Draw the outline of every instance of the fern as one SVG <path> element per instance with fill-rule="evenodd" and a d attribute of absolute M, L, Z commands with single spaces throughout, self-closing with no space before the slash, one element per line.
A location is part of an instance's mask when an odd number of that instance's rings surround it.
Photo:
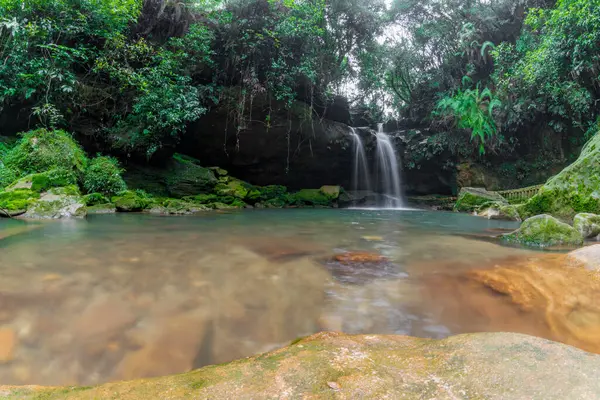
<path fill-rule="evenodd" d="M 438 101 L 434 115 L 453 116 L 457 128 L 471 130 L 471 139 L 479 139 L 479 150 L 482 155 L 485 151 L 484 146 L 485 141 L 494 137 L 497 133 L 497 126 L 494 119 L 493 113 L 494 109 L 502 104 L 494 95 L 492 91 L 488 88 L 481 90 L 478 83 L 474 89 L 459 89 L 451 96 L 447 96 Z M 463 83 L 469 82 L 471 78 L 463 77 Z"/>

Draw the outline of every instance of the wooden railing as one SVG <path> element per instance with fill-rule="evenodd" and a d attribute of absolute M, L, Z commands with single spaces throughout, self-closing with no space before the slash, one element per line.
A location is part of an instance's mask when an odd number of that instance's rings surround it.
<path fill-rule="evenodd" d="M 506 199 L 510 201 L 524 201 L 529 199 L 538 193 L 538 192 L 543 185 L 538 185 L 517 189 L 498 191 L 496 192 Z"/>

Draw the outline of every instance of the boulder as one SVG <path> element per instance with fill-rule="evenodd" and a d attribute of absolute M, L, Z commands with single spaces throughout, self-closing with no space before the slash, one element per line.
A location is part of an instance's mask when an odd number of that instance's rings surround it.
<path fill-rule="evenodd" d="M 339 186 L 325 185 L 320 188 L 320 191 L 331 199 L 333 200 L 337 200 L 340 196 L 340 194 L 342 191 L 341 187 Z"/>
<path fill-rule="evenodd" d="M 490 220 L 498 220 L 521 221 L 519 213 L 516 207 L 512 205 L 505 204 L 499 203 L 495 203 L 489 206 L 484 206 L 482 211 L 478 212 L 478 216 L 484 217 Z"/>
<path fill-rule="evenodd" d="M 548 247 L 564 245 L 565 246 L 577 246 L 583 244 L 583 238 L 577 230 L 569 225 L 560 221 L 549 215 L 538 215 L 524 221 L 519 229 L 514 232 L 507 234 L 501 236 L 501 239 L 507 242 L 521 244 L 536 247 Z"/>
<path fill-rule="evenodd" d="M 586 268 L 587 270 L 598 271 L 600 272 L 600 244 L 585 247 L 575 250 L 571 252 L 567 255 L 567 260 L 571 266 L 578 266 Z"/>
<path fill-rule="evenodd" d="M 576 230 L 579 231 L 582 237 L 586 238 L 597 237 L 600 233 L 600 215 L 593 214 L 589 213 L 579 213 L 574 218 L 573 225 Z"/>
<path fill-rule="evenodd" d="M 30 204 L 26 212 L 22 217 L 33 219 L 52 219 L 75 218 L 84 218 L 87 214 L 85 202 L 81 196 L 76 186 L 66 186 L 68 187 L 54 188 L 45 193 L 36 201 Z"/>
<path fill-rule="evenodd" d="M 509 333 L 487 333 L 462 335 L 440 340 L 425 339 L 388 335 L 347 335 L 339 333 L 321 333 L 294 342 L 290 345 L 279 350 L 222 365 L 206 367 L 192 372 L 160 378 L 110 383 L 94 387 L 47 388 L 39 387 L 0 387 L 6 399 L 26 399 L 30 398 L 63 399 L 118 398 L 124 400 L 155 398 L 184 399 L 211 398 L 219 399 L 282 398 L 331 398 L 354 399 L 363 398 L 448 399 L 596 399 L 600 397 L 600 357 L 569 346 L 525 335 Z"/>
<path fill-rule="evenodd" d="M 599 248 L 590 252 L 580 249 L 567 255 L 556 253 L 539 254 L 535 256 L 517 257 L 496 261 L 493 268 L 483 269 L 478 268 L 467 273 L 467 279 L 463 279 L 463 289 L 457 287 L 454 295 L 458 298 L 470 298 L 464 289 L 473 287 L 475 281 L 489 289 L 490 298 L 479 294 L 474 302 L 463 304 L 460 308 L 462 313 L 469 313 L 468 307 L 478 307 L 477 313 L 488 320 L 485 324 L 486 329 L 494 330 L 517 329 L 575 346 L 590 352 L 600 353 L 600 296 L 600 281 L 597 270 L 584 269 L 585 263 L 590 266 L 597 267 Z M 511 314 L 506 312 L 507 304 L 519 313 Z M 496 294 L 502 294 L 501 299 Z"/>
<path fill-rule="evenodd" d="M 578 159 L 555 176 L 549 179 L 536 195 L 528 201 L 524 209 L 529 215 L 548 214 L 563 218 L 572 218 L 575 214 L 583 212 L 590 213 L 600 213 L 600 134 L 596 134 L 584 147 Z"/>
<path fill-rule="evenodd" d="M 158 166 L 138 165 L 131 164 L 127 166 L 124 178 L 128 187 L 132 189 L 141 189 L 155 196 L 179 198 L 205 193 L 211 193 L 219 181 L 215 176 L 213 170 L 201 166 L 199 161 L 193 158 L 179 154 L 175 154 L 162 165 Z"/>
<path fill-rule="evenodd" d="M 30 189 L 39 193 L 47 191 L 49 189 L 56 187 L 64 187 L 78 184 L 77 183 L 77 179 L 74 173 L 63 169 L 54 169 L 52 170 L 35 174 L 28 175 L 17 180 L 7 187 L 5 191 L 11 191 L 21 189 Z"/>
<path fill-rule="evenodd" d="M 482 188 L 476 188 L 464 187 L 459 193 L 458 198 L 454 207 L 454 211 L 465 212 L 474 212 L 482 206 L 492 202 L 505 205 L 509 203 L 498 193 L 488 191 Z"/>
<path fill-rule="evenodd" d="M 209 210 L 209 207 L 199 204 L 195 204 L 180 200 L 174 199 L 167 199 L 149 209 L 149 212 L 153 214 L 170 215 L 187 215 L 197 213 L 203 211 Z"/>
<path fill-rule="evenodd" d="M 296 205 L 323 206 L 331 206 L 333 202 L 330 196 L 324 193 L 319 189 L 303 189 L 298 192 L 291 195 L 291 202 Z"/>
<path fill-rule="evenodd" d="M 118 212 L 138 212 L 143 210 L 150 206 L 151 202 L 147 197 L 141 195 L 137 192 L 131 191 L 127 191 L 117 196 L 113 197 L 112 200 Z"/>

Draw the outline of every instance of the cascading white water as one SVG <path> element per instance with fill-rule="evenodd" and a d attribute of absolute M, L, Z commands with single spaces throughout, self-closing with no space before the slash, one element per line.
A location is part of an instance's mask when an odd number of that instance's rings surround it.
<path fill-rule="evenodd" d="M 378 124 L 377 141 L 377 169 L 379 189 L 385 196 L 386 200 L 381 206 L 388 208 L 403 208 L 403 202 L 401 188 L 401 183 L 399 166 L 396 153 L 393 145 L 388 135 L 383 132 L 383 124 Z"/>
<path fill-rule="evenodd" d="M 355 191 L 364 190 L 371 191 L 371 177 L 368 166 L 366 153 L 363 144 L 361 137 L 357 134 L 355 129 L 351 127 L 352 135 L 355 145 L 355 156 L 353 174 L 352 181 L 353 179 L 353 190 Z"/>

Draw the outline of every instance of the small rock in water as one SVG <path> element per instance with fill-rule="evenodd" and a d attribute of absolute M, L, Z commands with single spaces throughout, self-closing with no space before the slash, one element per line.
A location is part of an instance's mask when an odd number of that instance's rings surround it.
<path fill-rule="evenodd" d="M 386 257 L 376 253 L 362 252 L 347 252 L 347 253 L 336 255 L 334 256 L 334 260 L 338 262 L 346 264 L 363 263 L 383 263 L 389 261 Z"/>
<path fill-rule="evenodd" d="M 380 254 L 367 252 L 349 252 L 336 255 L 325 263 L 326 267 L 337 280 L 344 283 L 357 284 L 362 284 L 375 279 L 390 277 L 399 278 L 399 272 L 395 265 L 390 262 L 388 258 Z"/>
<path fill-rule="evenodd" d="M 17 344 L 17 338 L 14 330 L 7 328 L 2 328 L 0 331 L 0 364 L 9 362 L 14 359 L 14 350 Z"/>
<path fill-rule="evenodd" d="M 379 236 L 362 236 L 362 239 L 366 241 L 373 242 L 379 242 L 384 240 L 383 237 Z"/>

